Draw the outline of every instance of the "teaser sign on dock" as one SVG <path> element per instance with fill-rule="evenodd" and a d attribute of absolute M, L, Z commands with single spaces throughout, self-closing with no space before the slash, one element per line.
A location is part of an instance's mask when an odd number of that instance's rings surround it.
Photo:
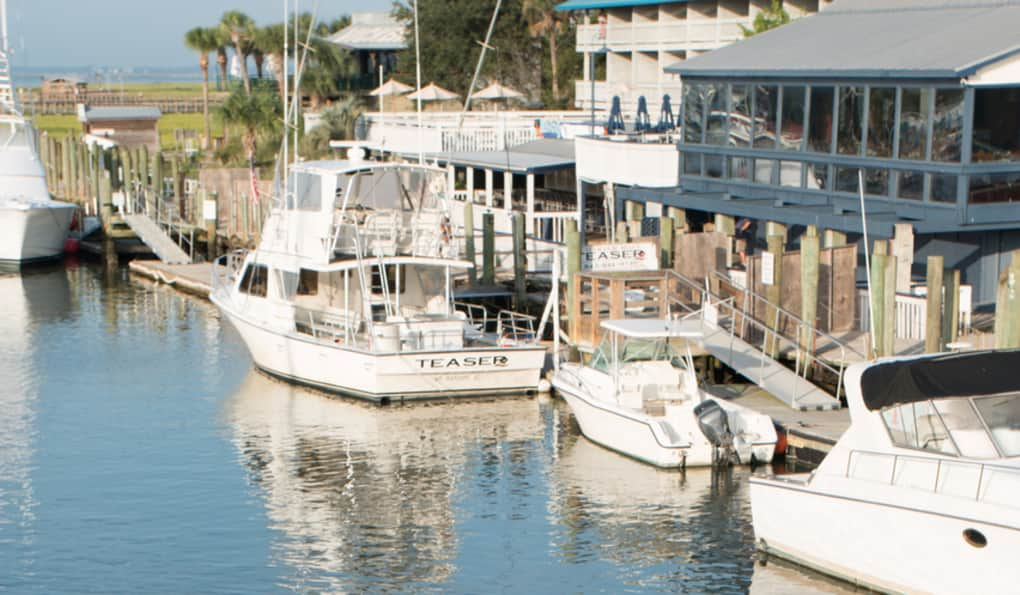
<path fill-rule="evenodd" d="M 638 242 L 622 244 L 590 244 L 582 252 L 582 270 L 591 271 L 611 271 L 644 270 L 654 271 L 659 269 L 659 253 L 657 245 L 653 242 Z"/>

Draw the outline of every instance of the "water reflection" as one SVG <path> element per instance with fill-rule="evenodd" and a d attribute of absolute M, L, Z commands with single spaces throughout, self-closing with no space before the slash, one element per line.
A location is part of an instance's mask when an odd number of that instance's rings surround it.
<path fill-rule="evenodd" d="M 459 539 L 453 501 L 471 456 L 495 446 L 540 439 L 543 429 L 536 400 L 502 400 L 489 402 L 424 404 L 385 408 L 323 396 L 251 372 L 227 406 L 234 442 L 253 485 L 264 500 L 270 527 L 280 533 L 272 545 L 275 561 L 292 568 L 288 588 L 342 590 L 390 587 L 415 590 L 447 583 L 457 570 Z"/>

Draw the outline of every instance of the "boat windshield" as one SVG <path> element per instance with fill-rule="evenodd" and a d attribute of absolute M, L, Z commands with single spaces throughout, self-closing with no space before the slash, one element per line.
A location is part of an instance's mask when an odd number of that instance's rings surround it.
<path fill-rule="evenodd" d="M 1020 456 L 1020 393 L 976 397 L 961 397 L 913 402 L 887 408 L 882 411 L 882 417 L 895 446 L 938 452 L 951 455 L 987 459 Z"/>
<path fill-rule="evenodd" d="M 622 342 L 618 355 L 620 364 L 649 361 L 668 361 L 677 367 L 683 367 L 682 359 L 679 354 L 667 341 L 660 339 L 648 339 L 628 338 Z M 594 350 L 589 366 L 600 371 L 608 373 L 614 359 L 612 338 L 607 334 L 602 340 L 598 347 Z"/>
<path fill-rule="evenodd" d="M 358 172 L 349 176 L 341 176 L 338 180 L 338 187 L 336 193 L 336 207 L 351 209 L 397 210 L 409 211 L 432 210 L 441 209 L 441 194 L 445 189 L 446 179 L 442 172 L 404 167 L 391 167 L 389 168 L 374 168 Z"/>

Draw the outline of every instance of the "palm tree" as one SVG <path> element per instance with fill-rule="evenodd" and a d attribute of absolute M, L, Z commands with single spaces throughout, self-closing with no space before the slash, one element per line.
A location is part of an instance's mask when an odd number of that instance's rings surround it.
<path fill-rule="evenodd" d="M 251 94 L 251 86 L 247 69 L 247 58 L 251 41 L 254 36 L 255 26 L 251 18 L 239 11 L 232 10 L 224 13 L 219 25 L 225 36 L 229 37 L 231 43 L 240 62 L 242 81 L 246 93 Z"/>
<path fill-rule="evenodd" d="M 354 137 L 356 123 L 364 108 L 357 96 L 349 94 L 342 99 L 323 110 L 319 124 L 305 135 L 302 141 L 302 154 L 309 158 L 317 158 L 328 156 L 331 151 L 329 144 L 329 140 L 336 140 L 349 139 Z"/>
<path fill-rule="evenodd" d="M 256 32 L 254 40 L 255 46 L 264 56 L 270 57 L 276 66 L 274 74 L 282 99 L 284 77 L 286 73 L 284 51 L 284 27 L 282 23 L 278 23 L 259 28 Z"/>
<path fill-rule="evenodd" d="M 225 124 L 242 128 L 242 144 L 249 161 L 249 165 L 254 172 L 256 150 L 259 137 L 267 137 L 278 136 L 282 128 L 282 105 L 277 94 L 264 85 L 259 85 L 250 93 L 237 88 L 216 111 Z"/>
<path fill-rule="evenodd" d="M 229 39 L 225 36 L 219 27 L 214 27 L 210 30 L 213 30 L 217 43 L 216 51 L 217 55 L 217 63 L 220 73 L 220 91 L 226 84 L 227 80 L 227 47 L 229 43 Z"/>
<path fill-rule="evenodd" d="M 557 104 L 560 100 L 560 94 L 558 76 L 558 58 L 557 37 L 562 31 L 564 26 L 563 13 L 556 10 L 555 6 L 560 2 L 557 0 L 523 0 L 522 10 L 529 25 L 529 30 L 532 37 L 545 37 L 549 44 L 551 75 L 551 87 L 553 99 Z"/>
<path fill-rule="evenodd" d="M 199 64 L 201 69 L 203 81 L 203 111 L 204 125 L 203 148 L 207 148 L 210 140 L 209 93 L 209 53 L 216 51 L 220 46 L 218 35 L 215 30 L 203 27 L 197 27 L 188 31 L 185 35 L 185 43 L 191 49 L 199 53 Z"/>

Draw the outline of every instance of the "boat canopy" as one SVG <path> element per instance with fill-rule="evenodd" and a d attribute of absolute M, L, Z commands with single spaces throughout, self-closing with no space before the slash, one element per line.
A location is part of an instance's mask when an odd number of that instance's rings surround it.
<path fill-rule="evenodd" d="M 873 411 L 894 405 L 943 398 L 994 395 L 1020 391 L 1020 350 L 998 350 L 947 354 L 943 356 L 902 359 L 874 364 L 864 370 L 861 377 L 861 389 L 864 402 L 868 410 Z"/>
<path fill-rule="evenodd" d="M 700 327 L 697 320 L 693 321 L 654 319 L 621 319 L 617 320 L 606 320 L 601 323 L 602 328 L 626 337 L 643 338 L 702 338 L 702 333 L 696 329 Z"/>

